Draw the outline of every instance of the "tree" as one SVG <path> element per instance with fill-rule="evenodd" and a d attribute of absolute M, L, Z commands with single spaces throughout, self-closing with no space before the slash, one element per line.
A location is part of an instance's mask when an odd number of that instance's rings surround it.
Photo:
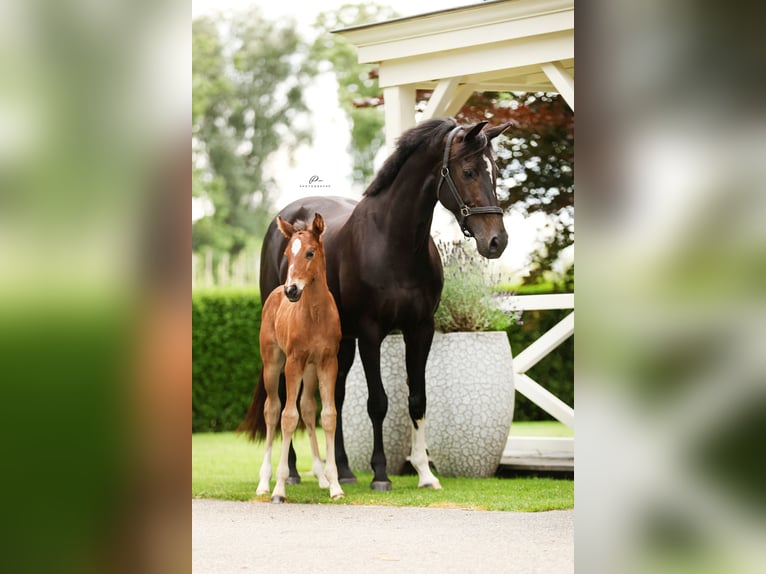
<path fill-rule="evenodd" d="M 385 142 L 384 123 L 384 114 L 377 106 L 383 101 L 377 79 L 377 67 L 371 64 L 358 64 L 356 48 L 339 35 L 331 34 L 330 30 L 393 18 L 399 15 L 390 8 L 369 3 L 356 5 L 346 4 L 335 11 L 320 13 L 314 26 L 321 32 L 311 49 L 311 56 L 320 68 L 325 67 L 333 70 L 337 78 L 339 103 L 348 116 L 351 123 L 351 153 L 353 163 L 352 178 L 355 183 L 368 184 L 373 175 L 373 163 L 376 155 Z"/>
<path fill-rule="evenodd" d="M 272 213 L 271 179 L 263 168 L 269 156 L 283 145 L 291 149 L 310 138 L 305 119 L 308 109 L 302 95 L 302 87 L 313 74 L 313 68 L 307 60 L 307 47 L 297 33 L 293 21 L 273 22 L 263 18 L 257 10 L 232 15 L 194 19 L 192 29 L 193 53 L 192 151 L 193 155 L 193 195 L 208 200 L 215 211 L 194 222 L 192 233 L 193 248 L 196 252 L 205 247 L 234 256 L 264 233 Z"/>
<path fill-rule="evenodd" d="M 565 248 L 574 242 L 574 113 L 560 95 L 542 93 L 478 92 L 473 94 L 457 115 L 459 120 L 468 123 L 487 119 L 496 124 L 511 120 L 514 124 L 497 143 L 497 165 L 507 186 L 499 187 L 499 204 L 505 210 L 515 209 L 526 215 L 538 212 L 547 213 L 550 233 L 532 256 L 530 273 L 525 282 L 534 284 Z"/>

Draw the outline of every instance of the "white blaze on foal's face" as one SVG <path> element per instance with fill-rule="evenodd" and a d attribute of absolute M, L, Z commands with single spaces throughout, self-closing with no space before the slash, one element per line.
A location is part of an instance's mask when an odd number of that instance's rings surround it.
<path fill-rule="evenodd" d="M 302 243 L 299 237 L 295 237 L 291 244 L 290 250 L 294 259 L 298 255 L 302 247 Z M 293 283 L 292 278 L 292 274 L 294 267 L 294 262 L 292 262 L 289 267 L 286 282 L 287 285 L 291 285 Z M 296 283 L 299 289 L 304 289 L 303 280 Z"/>

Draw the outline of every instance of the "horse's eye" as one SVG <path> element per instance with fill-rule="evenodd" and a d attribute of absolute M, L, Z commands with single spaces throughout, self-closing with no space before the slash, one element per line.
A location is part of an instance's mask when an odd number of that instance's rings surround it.
<path fill-rule="evenodd" d="M 308 250 L 306 253 L 306 258 L 310 260 L 311 259 L 313 259 L 315 253 L 314 250 Z"/>
<path fill-rule="evenodd" d="M 467 168 L 465 169 L 463 169 L 463 175 L 467 178 L 473 178 L 475 173 L 473 169 Z"/>

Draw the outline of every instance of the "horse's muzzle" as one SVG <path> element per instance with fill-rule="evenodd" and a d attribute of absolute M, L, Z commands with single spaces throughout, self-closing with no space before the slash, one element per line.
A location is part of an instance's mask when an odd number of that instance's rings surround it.
<path fill-rule="evenodd" d="M 297 302 L 301 297 L 302 293 L 302 289 L 299 289 L 297 285 L 294 284 L 290 285 L 285 285 L 284 290 L 285 294 L 287 298 L 290 302 Z"/>

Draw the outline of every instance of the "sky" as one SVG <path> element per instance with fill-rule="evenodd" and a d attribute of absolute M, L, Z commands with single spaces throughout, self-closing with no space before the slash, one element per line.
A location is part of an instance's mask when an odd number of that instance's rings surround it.
<path fill-rule="evenodd" d="M 312 103 L 313 144 L 301 146 L 290 155 L 285 149 L 274 153 L 267 164 L 276 185 L 276 208 L 280 209 L 295 200 L 307 194 L 304 186 L 312 176 L 317 176 L 329 185 L 327 195 L 338 195 L 358 199 L 364 189 L 351 185 L 351 161 L 347 151 L 350 141 L 350 125 L 337 100 L 337 84 L 331 71 L 318 76 L 312 85 L 306 87 L 305 98 Z M 336 9 L 346 2 L 335 0 L 302 0 L 287 2 L 267 2 L 263 0 L 193 0 L 192 17 L 224 11 L 245 9 L 254 5 L 259 7 L 265 16 L 274 19 L 284 17 L 293 17 L 299 29 L 308 38 L 314 34 L 312 26 L 319 12 Z M 499 262 L 505 272 L 516 279 L 524 274 L 528 256 L 540 236 L 545 221 L 541 214 L 527 218 L 516 212 L 506 216 L 505 224 L 509 235 L 509 244 Z M 477 3 L 466 0 L 379 0 L 378 4 L 391 6 L 403 17 Z M 438 204 L 434 214 L 432 233 L 438 240 L 455 240 L 463 237 L 451 213 Z M 204 215 L 204 206 L 196 202 L 193 208 L 193 218 Z M 387 151 L 383 149 L 376 159 L 375 166 L 376 171 L 385 159 Z M 318 190 L 312 187 L 311 194 L 316 195 Z"/>

